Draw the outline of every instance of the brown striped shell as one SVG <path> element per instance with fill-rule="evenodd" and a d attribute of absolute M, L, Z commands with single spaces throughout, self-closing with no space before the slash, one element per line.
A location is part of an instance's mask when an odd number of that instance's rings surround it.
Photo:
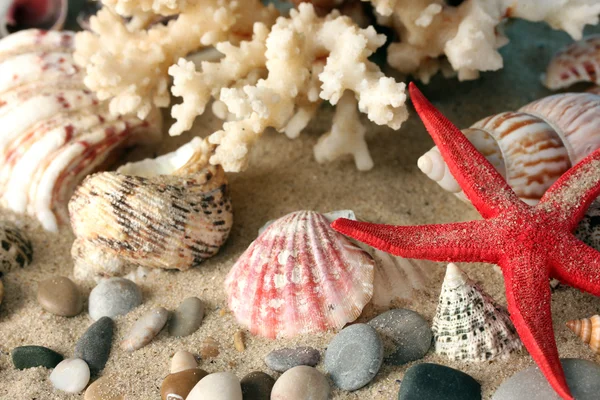
<path fill-rule="evenodd" d="M 567 327 L 572 331 L 597 354 L 600 354 L 600 315 L 595 315 L 591 317 L 578 320 L 572 320 L 567 322 Z"/>
<path fill-rule="evenodd" d="M 0 225 L 0 275 L 15 269 L 24 267 L 31 263 L 33 255 L 33 249 L 30 239 L 18 228 L 14 225 L 3 222 Z"/>
<path fill-rule="evenodd" d="M 549 64 L 544 79 L 544 84 L 551 89 L 558 89 L 568 87 L 577 82 L 589 82 L 600 83 L 600 35 L 593 35 L 573 43 L 560 51 L 555 55 Z"/>

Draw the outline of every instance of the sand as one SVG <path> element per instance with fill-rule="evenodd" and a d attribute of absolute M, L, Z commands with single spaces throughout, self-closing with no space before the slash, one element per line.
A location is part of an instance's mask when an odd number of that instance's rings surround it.
<path fill-rule="evenodd" d="M 240 328 L 227 309 L 223 283 L 229 268 L 255 237 L 258 230 L 266 221 L 298 209 L 330 210 L 351 209 L 366 220 L 396 224 L 420 224 L 471 220 L 479 217 L 474 210 L 440 188 L 417 169 L 416 159 L 433 145 L 412 109 L 410 118 L 398 132 L 369 124 L 369 144 L 377 166 L 370 172 L 356 172 L 352 160 L 346 159 L 324 165 L 316 164 L 311 152 L 320 132 L 326 131 L 333 113 L 330 107 L 324 107 L 300 139 L 292 141 L 274 131 L 266 134 L 256 146 L 249 169 L 243 173 L 230 175 L 231 190 L 235 212 L 235 224 L 228 242 L 216 257 L 187 272 L 163 272 L 151 275 L 142 282 L 144 304 L 127 315 L 116 319 L 117 330 L 111 356 L 103 374 L 112 376 L 129 399 L 159 399 L 159 386 L 168 372 L 171 355 L 181 349 L 198 354 L 202 341 L 211 336 L 220 344 L 220 354 L 215 358 L 201 361 L 200 367 L 210 372 L 230 370 L 240 378 L 256 369 L 278 376 L 265 366 L 263 358 L 271 350 L 288 346 L 309 345 L 324 351 L 333 333 L 273 341 L 246 334 L 246 349 L 241 353 L 234 348 L 233 336 Z M 10 349 L 23 345 L 41 345 L 50 347 L 68 357 L 73 355 L 75 343 L 91 322 L 86 312 L 74 318 L 57 317 L 44 311 L 35 301 L 36 282 L 56 274 L 72 276 L 70 249 L 73 237 L 67 228 L 57 235 L 44 232 L 35 221 L 3 211 L 3 216 L 21 225 L 32 238 L 35 250 L 34 263 L 23 270 L 9 273 L 2 278 L 6 287 L 5 301 L 0 307 L 0 399 L 81 399 L 84 395 L 68 395 L 53 390 L 48 378 L 50 371 L 40 368 L 17 372 L 10 361 Z M 554 31 L 542 25 L 516 22 L 506 28 L 512 43 L 502 50 L 507 64 L 502 71 L 484 74 L 480 80 L 462 83 L 437 77 L 429 86 L 423 87 L 425 94 L 458 126 L 465 127 L 490 114 L 513 109 L 550 93 L 540 85 L 539 77 L 553 52 L 570 41 L 566 34 Z M 195 334 L 184 338 L 171 338 L 164 331 L 147 346 L 133 353 L 125 353 L 118 348 L 118 343 L 135 320 L 152 307 L 163 306 L 173 310 L 188 296 L 197 296 L 207 303 L 207 311 L 203 325 Z M 595 355 L 565 327 L 566 320 L 589 316 L 598 312 L 600 299 L 567 287 L 559 287 L 554 293 L 552 301 L 554 325 L 560 356 L 595 360 Z M 488 399 L 503 380 L 533 363 L 525 351 L 508 359 L 482 363 L 451 362 L 430 352 L 424 359 L 415 362 L 434 362 L 457 368 L 470 374 L 482 384 L 484 398 Z M 333 391 L 333 399 L 395 399 L 402 376 L 412 364 L 396 367 L 384 366 L 371 384 L 355 392 Z M 428 290 L 418 293 L 412 302 L 406 301 L 396 304 L 418 311 L 431 321 L 434 314 L 444 270 L 442 264 L 435 268 Z M 502 278 L 489 264 L 462 265 L 467 273 L 498 301 L 505 304 Z M 197 120 L 192 133 L 203 135 L 218 127 L 219 121 L 209 115 Z M 190 138 L 186 136 L 167 140 L 158 152 L 167 152 Z M 368 308 L 359 320 L 368 320 L 375 310 Z M 84 297 L 90 293 L 91 285 L 81 284 Z"/>

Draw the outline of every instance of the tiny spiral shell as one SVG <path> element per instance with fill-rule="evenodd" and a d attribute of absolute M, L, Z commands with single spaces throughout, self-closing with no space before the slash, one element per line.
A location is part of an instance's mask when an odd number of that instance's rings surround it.
<path fill-rule="evenodd" d="M 568 328 L 581 338 L 581 340 L 589 346 L 596 354 L 600 354 L 600 315 L 595 315 L 591 317 L 578 320 L 572 320 L 567 322 L 566 324 Z"/>

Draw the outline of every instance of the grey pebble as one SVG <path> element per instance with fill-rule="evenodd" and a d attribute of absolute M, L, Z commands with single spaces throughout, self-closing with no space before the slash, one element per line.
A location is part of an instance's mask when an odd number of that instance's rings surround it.
<path fill-rule="evenodd" d="M 432 341 L 432 332 L 428 322 L 419 314 L 413 311 L 406 309 L 393 309 L 379 315 L 368 322 L 379 334 L 383 341 L 384 345 L 385 362 L 394 365 L 400 365 L 423 358 L 431 347 Z"/>
<path fill-rule="evenodd" d="M 303 365 L 314 367 L 320 362 L 320 355 L 319 351 L 311 347 L 298 347 L 296 348 L 284 348 L 270 352 L 264 359 L 266 365 L 271 369 L 278 372 L 284 372 L 296 366 Z"/>
<path fill-rule="evenodd" d="M 170 336 L 181 337 L 190 335 L 196 331 L 201 325 L 204 315 L 204 305 L 202 301 L 196 297 L 189 297 L 182 302 L 173 313 L 169 322 L 168 329 Z"/>
<path fill-rule="evenodd" d="M 114 321 L 108 317 L 102 317 L 97 321 L 88 327 L 88 328 L 76 343 L 74 357 L 82 359 L 88 364 L 91 374 L 95 375 L 104 369 L 110 354 L 112 344 L 114 329 Z"/>
<path fill-rule="evenodd" d="M 365 324 L 355 324 L 345 328 L 337 334 L 329 344 L 325 354 L 324 365 L 334 383 L 340 388 L 349 391 L 357 390 L 370 382 L 378 372 L 383 362 L 383 344 L 377 332 L 372 326 Z"/>
<path fill-rule="evenodd" d="M 11 353 L 13 363 L 16 369 L 22 370 L 27 368 L 44 367 L 49 369 L 53 368 L 64 360 L 62 355 L 48 348 L 41 346 L 30 345 L 28 346 L 22 346 L 14 348 Z"/>
<path fill-rule="evenodd" d="M 111 278 L 101 281 L 91 292 L 89 298 L 89 315 L 93 320 L 97 320 L 105 316 L 112 318 L 117 316 L 126 314 L 142 303 L 142 294 L 140 288 L 133 282 L 127 279 L 121 278 Z"/>

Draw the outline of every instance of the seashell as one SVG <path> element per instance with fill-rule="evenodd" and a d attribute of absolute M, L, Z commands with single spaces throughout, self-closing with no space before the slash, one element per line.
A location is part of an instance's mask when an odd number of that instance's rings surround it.
<path fill-rule="evenodd" d="M 30 240 L 20 229 L 13 225 L 5 222 L 0 222 L 0 275 L 15 269 L 25 267 L 31 263 L 33 255 L 33 248 Z"/>
<path fill-rule="evenodd" d="M 297 211 L 282 217 L 268 226 L 239 258 L 227 276 L 225 283 L 229 306 L 239 323 L 250 330 L 254 334 L 271 338 L 292 337 L 296 335 L 341 328 L 347 323 L 355 320 L 373 295 L 374 261 L 368 254 L 353 244 L 342 235 L 333 230 L 325 216 L 314 211 Z"/>
<path fill-rule="evenodd" d="M 220 166 L 206 166 L 205 158 L 199 159 L 197 155 L 203 151 L 204 142 L 198 137 L 174 152 L 154 159 L 126 165 L 115 172 L 98 173 L 89 177 L 78 187 L 69 203 L 71 223 L 76 238 L 71 251 L 75 262 L 75 277 L 82 280 L 110 276 L 122 276 L 139 267 L 186 270 L 215 255 L 228 237 L 233 221 L 233 216 L 225 173 Z"/>
<path fill-rule="evenodd" d="M 467 275 L 453 263 L 448 265 L 432 326 L 434 341 L 435 351 L 454 360 L 486 361 L 497 358 L 505 359 L 514 351 L 521 349 L 522 344 L 510 319 L 507 311 L 495 303 L 491 297 L 484 292 L 466 276 Z"/>
<path fill-rule="evenodd" d="M 590 93 L 566 93 L 546 97 L 524 106 L 518 112 L 506 112 L 483 119 L 464 131 L 466 136 L 506 179 L 508 183 L 522 200 L 531 205 L 536 204 L 548 188 L 565 172 L 572 166 L 600 147 L 600 96 Z M 418 166 L 422 171 L 446 190 L 456 194 L 462 199 L 467 200 L 460 187 L 451 174 L 437 148 L 435 147 L 418 159 Z"/>
<path fill-rule="evenodd" d="M 7 36 L 12 32 L 25 29 L 36 28 L 46 30 L 60 30 L 63 26 L 66 19 L 68 8 L 68 0 L 5 0 L 0 3 L 0 37 Z"/>
<path fill-rule="evenodd" d="M 594 316 L 578 320 L 572 320 L 567 322 L 566 324 L 568 328 L 581 338 L 581 340 L 589 346 L 596 354 L 600 354 L 600 315 L 594 315 Z"/>
<path fill-rule="evenodd" d="M 155 110 L 145 121 L 132 116 L 116 117 L 109 112 L 107 101 L 101 102 L 84 86 L 82 73 L 75 63 L 72 54 L 74 49 L 73 32 L 45 32 L 27 29 L 0 40 L 0 126 L 6 127 L 0 137 L 0 204 L 18 213 L 27 213 L 37 218 L 46 230 L 57 231 L 59 226 L 68 221 L 67 203 L 74 189 L 87 174 L 106 167 L 117 159 L 117 153 L 138 143 L 147 143 L 159 140 L 161 133 L 161 120 L 159 112 Z"/>
<path fill-rule="evenodd" d="M 200 355 L 203 360 L 205 360 L 216 357 L 220 354 L 219 347 L 219 343 L 215 339 L 211 337 L 207 337 L 203 342 L 200 347 Z"/>
<path fill-rule="evenodd" d="M 589 82 L 600 83 L 600 35 L 593 35 L 573 43 L 556 53 L 549 64 L 545 75 L 542 82 L 550 89 L 558 89 L 567 87 L 578 82 Z"/>

